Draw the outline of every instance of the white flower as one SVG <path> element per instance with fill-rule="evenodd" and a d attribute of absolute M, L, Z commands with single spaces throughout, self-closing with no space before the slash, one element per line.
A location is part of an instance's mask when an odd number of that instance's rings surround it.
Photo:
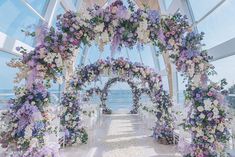
<path fill-rule="evenodd" d="M 41 112 L 34 112 L 32 116 L 34 121 L 42 121 L 43 119 L 42 114 L 41 116 Z"/>
<path fill-rule="evenodd" d="M 25 133 L 24 138 L 26 139 L 30 139 L 32 136 L 32 129 L 30 125 L 28 125 L 25 129 Z"/>
<path fill-rule="evenodd" d="M 112 21 L 112 23 L 114 27 L 118 26 L 119 21 L 116 19 Z"/>
<path fill-rule="evenodd" d="M 214 100 L 213 103 L 214 105 L 218 105 L 219 101 L 218 103 L 218 100 Z"/>
<path fill-rule="evenodd" d="M 94 31 L 99 32 L 103 32 L 104 27 L 104 23 L 102 23 L 98 25 L 94 28 Z"/>
<path fill-rule="evenodd" d="M 105 31 L 101 34 L 101 38 L 104 43 L 110 42 L 109 41 L 109 35 L 107 31 Z"/>
<path fill-rule="evenodd" d="M 172 37 L 169 41 L 169 44 L 173 46 L 175 45 L 175 41 Z"/>
<path fill-rule="evenodd" d="M 205 101 L 204 99 L 205 110 L 209 111 L 209 109 L 210 111 L 212 106 L 211 105 L 212 103 L 210 99 L 206 99 Z"/>
<path fill-rule="evenodd" d="M 30 146 L 32 147 L 36 147 L 38 144 L 38 139 L 36 138 L 32 138 L 30 142 Z"/>
<path fill-rule="evenodd" d="M 214 115 L 213 117 L 216 118 L 220 116 L 218 116 L 219 114 L 219 110 L 216 108 L 215 108 L 212 110 Z"/>
<path fill-rule="evenodd" d="M 65 117 L 65 121 L 68 121 L 70 118 L 71 117 L 67 114 Z"/>
<path fill-rule="evenodd" d="M 202 119 L 206 118 L 204 117 L 206 116 L 202 113 L 198 116 Z"/>
<path fill-rule="evenodd" d="M 197 106 L 197 110 L 200 112 L 204 111 L 204 107 L 203 106 L 199 106 L 198 108 Z"/>
<path fill-rule="evenodd" d="M 200 63 L 199 65 L 200 71 L 203 71 L 205 66 L 204 67 L 204 63 Z"/>
<path fill-rule="evenodd" d="M 218 123 L 217 130 L 219 130 L 221 132 L 225 131 L 224 130 L 224 125 L 220 123 L 219 125 Z"/>
<path fill-rule="evenodd" d="M 215 142 L 214 141 L 214 137 L 211 135 L 210 135 L 207 141 L 211 143 Z"/>
<path fill-rule="evenodd" d="M 197 137 L 203 136 L 203 134 L 202 130 L 197 128 L 196 138 Z"/>
<path fill-rule="evenodd" d="M 201 76 L 199 75 L 195 75 L 193 78 L 194 85 L 197 87 L 200 85 L 200 82 L 201 78 L 200 80 Z"/>
<path fill-rule="evenodd" d="M 81 13 L 81 16 L 77 16 L 77 17 L 81 17 L 86 20 L 90 20 L 92 17 L 86 9 L 85 11 Z"/>
<path fill-rule="evenodd" d="M 59 56 L 58 54 L 57 59 L 55 59 L 55 64 L 56 62 L 57 67 L 62 67 L 63 66 L 63 62 L 60 54 Z"/>
<path fill-rule="evenodd" d="M 145 18 L 143 21 L 139 23 L 139 28 L 141 28 L 143 30 L 147 30 L 148 26 L 147 20 Z"/>
<path fill-rule="evenodd" d="M 56 54 L 54 53 L 48 53 L 46 57 L 45 56 L 44 61 L 50 64 L 51 64 L 56 56 Z"/>
<path fill-rule="evenodd" d="M 46 55 L 45 56 L 46 52 L 46 50 L 43 46 L 43 48 L 40 48 L 39 53 L 39 58 L 41 59 L 45 57 Z"/>

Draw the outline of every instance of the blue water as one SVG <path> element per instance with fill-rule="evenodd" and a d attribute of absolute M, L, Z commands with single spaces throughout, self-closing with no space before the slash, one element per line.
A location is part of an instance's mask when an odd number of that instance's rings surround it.
<path fill-rule="evenodd" d="M 108 95 L 106 103 L 107 107 L 111 108 L 114 111 L 119 110 L 117 109 L 123 108 L 132 109 L 133 103 L 132 92 L 129 90 L 110 90 L 108 93 Z M 91 103 L 98 104 L 96 103 L 100 103 L 99 97 L 97 96 L 93 96 L 91 100 Z M 140 101 L 147 102 L 145 101 L 150 101 L 149 97 L 146 95 L 142 95 Z"/>
<path fill-rule="evenodd" d="M 121 108 L 125 108 L 130 110 L 132 108 L 133 102 L 132 98 L 132 94 L 130 90 L 110 90 L 108 93 L 108 95 L 106 103 L 107 107 L 111 108 L 114 112 L 115 111 Z M 13 92 L 9 90 L 1 90 L 0 93 L 0 109 L 4 109 L 7 108 L 7 103 L 6 103 L 10 98 L 14 98 L 14 94 L 9 94 Z M 90 103 L 93 104 L 99 104 L 101 103 L 99 97 L 95 95 L 90 99 Z M 151 102 L 148 96 L 144 94 L 141 97 L 140 102 L 145 102 L 143 103 Z M 179 94 L 179 103 L 183 103 L 184 99 L 183 93 Z M 57 96 L 58 98 L 58 94 L 56 94 Z M 54 91 L 53 92 L 54 94 Z"/>

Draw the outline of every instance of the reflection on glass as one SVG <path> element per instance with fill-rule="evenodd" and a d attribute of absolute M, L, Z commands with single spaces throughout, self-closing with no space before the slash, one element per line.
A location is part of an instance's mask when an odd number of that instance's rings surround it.
<path fill-rule="evenodd" d="M 52 25 L 54 27 L 56 27 L 57 17 L 58 15 L 63 14 L 65 13 L 65 9 L 62 7 L 61 3 L 59 3 L 56 8 L 53 20 Z"/>
<path fill-rule="evenodd" d="M 235 15 L 235 10 L 234 8 L 235 4 L 235 0 L 227 0 L 218 8 L 211 14 L 206 18 L 198 24 L 198 27 L 199 31 L 205 32 L 204 42 L 206 45 L 205 49 L 208 49 L 213 47 L 230 39 L 235 37 L 235 21 L 233 15 Z M 190 0 L 196 19 L 197 20 L 203 16 L 213 7 L 221 0 L 210 1 L 206 1 L 200 0 L 199 1 Z"/>
<path fill-rule="evenodd" d="M 44 15 L 49 2 L 49 0 L 27 0 L 27 1 L 39 14 L 43 16 Z"/>
<path fill-rule="evenodd" d="M 33 31 L 36 25 L 37 26 L 38 25 L 40 21 L 39 17 L 30 10 L 25 4 L 20 1 L 16 0 L 4 0 L 0 1 L 0 31 L 5 33 L 10 36 L 14 38 L 24 42 L 32 46 L 33 44 L 33 39 L 30 37 L 26 37 L 24 33 L 22 33 L 22 29 L 26 30 L 28 29 L 31 31 Z M 6 15 L 7 13 L 7 17 L 6 19 Z M 31 29 L 29 28 L 32 27 Z"/>

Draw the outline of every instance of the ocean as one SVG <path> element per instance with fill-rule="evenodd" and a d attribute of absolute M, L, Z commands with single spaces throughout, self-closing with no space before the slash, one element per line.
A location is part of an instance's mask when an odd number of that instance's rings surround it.
<path fill-rule="evenodd" d="M 121 108 L 131 109 L 133 104 L 132 96 L 132 92 L 129 90 L 110 90 L 108 94 L 107 101 L 107 107 L 111 108 L 114 112 L 115 111 Z M 14 98 L 14 95 L 11 90 L 1 90 L 0 93 L 0 109 L 6 109 L 7 107 L 7 102 L 10 98 Z M 101 103 L 99 97 L 95 95 L 90 99 L 90 104 L 99 104 Z M 140 102 L 145 103 L 151 102 L 150 98 L 145 94 L 144 93 L 141 97 Z M 53 95 L 53 101 L 58 101 L 58 92 L 54 91 L 51 92 L 53 93 L 57 93 Z M 179 99 L 180 103 L 183 103 L 184 99 L 183 94 L 182 92 L 179 96 Z"/>

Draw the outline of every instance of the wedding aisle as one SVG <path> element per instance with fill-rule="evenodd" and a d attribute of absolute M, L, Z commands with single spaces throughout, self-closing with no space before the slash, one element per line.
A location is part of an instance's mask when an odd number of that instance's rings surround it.
<path fill-rule="evenodd" d="M 162 145 L 157 143 L 150 137 L 151 131 L 147 129 L 145 124 L 139 117 L 138 115 L 133 115 L 125 113 L 116 113 L 111 115 L 104 115 L 100 127 L 93 132 L 88 144 L 76 147 L 71 148 L 67 148 L 61 151 L 61 156 L 64 157 L 169 157 L 180 156 L 179 153 L 176 153 L 176 146 L 170 146 Z"/>

